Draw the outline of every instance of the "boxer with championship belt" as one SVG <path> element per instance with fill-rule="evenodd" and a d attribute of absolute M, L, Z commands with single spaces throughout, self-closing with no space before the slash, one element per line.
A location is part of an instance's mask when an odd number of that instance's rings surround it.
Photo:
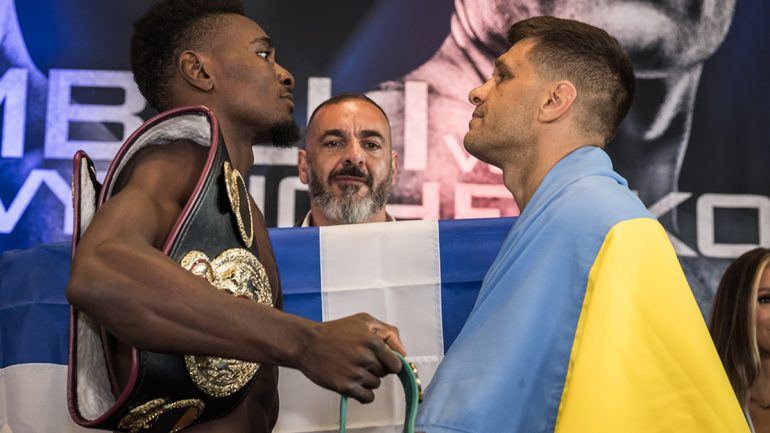
<path fill-rule="evenodd" d="M 132 68 L 139 88 L 153 107 L 164 113 L 146 123 L 123 145 L 100 187 L 84 153 L 77 155 L 74 179 L 77 214 L 76 241 L 67 296 L 73 307 L 69 402 L 73 418 L 83 426 L 133 432 L 205 431 L 210 432 L 270 432 L 277 418 L 277 365 L 296 368 L 321 386 L 365 402 L 371 401 L 382 376 L 399 371 L 402 365 L 389 349 L 405 352 L 396 329 L 364 313 L 322 324 L 280 312 L 280 286 L 263 216 L 247 192 L 243 176 L 253 164 L 252 144 L 270 142 L 282 144 L 298 138 L 292 118 L 294 77 L 275 62 L 273 43 L 258 25 L 244 16 L 240 3 L 226 0 L 168 0 L 159 2 L 136 23 L 132 47 Z"/>
<path fill-rule="evenodd" d="M 102 187 L 95 179 L 93 165 L 82 151 L 75 155 L 73 194 L 76 205 L 73 244 L 76 248 L 80 235 L 88 228 L 88 218 L 114 194 L 116 181 L 135 155 L 148 145 L 187 140 L 208 148 L 208 157 L 193 192 L 165 242 L 163 252 L 184 268 L 229 294 L 273 307 L 275 298 L 280 302 L 280 293 L 272 290 L 254 240 L 254 227 L 246 187 L 241 175 L 231 164 L 215 118 L 205 106 L 171 110 L 150 120 L 130 137 L 111 164 Z M 72 416 L 82 425 L 134 431 L 175 431 L 194 423 L 217 418 L 229 412 L 244 397 L 260 367 L 258 363 L 215 357 L 169 354 L 133 349 L 131 375 L 118 398 L 113 400 L 110 388 L 119 386 L 102 379 L 109 376 L 109 371 L 97 371 L 110 366 L 111 359 L 101 349 L 101 333 L 98 325 L 88 316 L 73 308 L 70 345 L 69 400 Z M 98 201 L 93 201 L 98 190 Z"/>

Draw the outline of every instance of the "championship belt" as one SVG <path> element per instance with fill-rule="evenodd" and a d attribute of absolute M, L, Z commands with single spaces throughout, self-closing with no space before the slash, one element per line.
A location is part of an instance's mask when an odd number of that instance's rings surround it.
<path fill-rule="evenodd" d="M 211 283 L 212 287 L 253 302 L 273 306 L 272 291 L 264 268 L 258 259 L 252 215 L 245 183 L 238 171 L 232 167 L 214 114 L 205 107 L 186 107 L 159 114 L 148 121 L 128 138 L 112 162 L 102 185 L 97 181 L 93 163 L 82 150 L 74 156 L 73 197 L 75 212 L 73 236 L 73 253 L 98 208 L 112 196 L 116 181 L 132 156 L 147 145 L 161 145 L 180 140 L 188 140 L 209 148 L 207 160 L 195 187 L 163 246 L 163 252 L 187 270 Z M 127 384 L 117 397 L 112 393 L 109 367 L 101 336 L 104 331 L 94 319 L 71 306 L 68 378 L 68 404 L 70 413 L 75 422 L 86 427 L 135 432 L 176 432 L 189 425 L 222 417 L 234 408 L 248 392 L 260 367 L 258 363 L 215 357 L 168 354 L 132 348 L 131 369 Z"/>

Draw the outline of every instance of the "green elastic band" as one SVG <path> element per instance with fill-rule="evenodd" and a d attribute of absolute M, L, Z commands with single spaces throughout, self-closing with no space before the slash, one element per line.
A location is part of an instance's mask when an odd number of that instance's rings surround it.
<path fill-rule="evenodd" d="M 420 401 L 420 398 L 417 378 L 409 362 L 399 353 L 393 352 L 402 361 L 402 367 L 398 375 L 404 389 L 406 405 L 403 433 L 414 433 L 414 428 L 418 406 Z M 340 407 L 340 433 L 345 433 L 346 429 L 347 410 L 348 404 L 346 396 L 341 396 Z"/>

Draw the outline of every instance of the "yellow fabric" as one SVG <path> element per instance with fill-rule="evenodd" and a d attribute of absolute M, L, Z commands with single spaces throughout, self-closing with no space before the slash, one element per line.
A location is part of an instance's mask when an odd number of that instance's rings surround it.
<path fill-rule="evenodd" d="M 749 432 L 748 426 L 719 359 L 703 319 L 664 230 L 655 219 L 636 219 L 621 222 L 610 230 L 590 271 L 586 294 L 573 346 L 555 429 L 556 433 L 637 433 L 676 432 L 680 433 Z"/>

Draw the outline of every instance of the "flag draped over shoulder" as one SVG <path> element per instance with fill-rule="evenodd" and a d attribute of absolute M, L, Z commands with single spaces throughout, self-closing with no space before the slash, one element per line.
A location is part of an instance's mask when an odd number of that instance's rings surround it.
<path fill-rule="evenodd" d="M 418 221 L 307 229 L 271 229 L 270 234 L 284 292 L 284 306 L 287 311 L 316 321 L 329 320 L 363 311 L 398 326 L 409 351 L 409 358 L 417 363 L 424 386 L 429 382 L 446 349 L 451 345 L 474 304 L 481 282 L 513 221 L 511 218 L 438 222 Z M 39 433 L 86 432 L 70 420 L 66 407 L 66 373 L 69 307 L 64 296 L 69 270 L 70 244 L 53 244 L 22 251 L 8 251 L 0 257 L 0 430 L 4 433 Z M 317 387 L 296 370 L 282 369 L 280 375 L 281 412 L 276 432 L 305 432 L 338 428 L 339 396 Z M 383 387 L 377 391 L 375 403 L 368 405 L 350 404 L 348 428 L 380 426 L 386 432 L 403 422 L 403 397 L 398 380 L 394 377 L 383 381 Z"/>
<path fill-rule="evenodd" d="M 571 353 L 571 362 L 556 423 L 556 432 L 675 432 L 747 432 L 748 428 L 687 284 L 665 233 L 657 222 L 650 219 L 636 219 L 619 223 L 610 230 L 590 271 L 584 303 Z"/>
<path fill-rule="evenodd" d="M 550 171 L 512 228 L 483 283 L 475 307 L 426 391 L 426 399 L 418 418 L 418 428 L 430 432 L 693 432 L 748 432 L 747 425 L 665 231 L 626 187 L 626 181 L 613 171 L 608 156 L 600 149 L 588 146 L 569 154 Z"/>

